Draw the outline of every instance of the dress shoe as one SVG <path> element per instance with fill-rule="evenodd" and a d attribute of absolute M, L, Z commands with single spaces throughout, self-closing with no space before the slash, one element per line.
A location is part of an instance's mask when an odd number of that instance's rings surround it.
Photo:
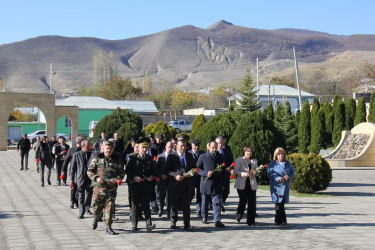
<path fill-rule="evenodd" d="M 47 181 L 49 186 L 50 184 L 51 186 L 51 181 L 50 180 Z"/>
<path fill-rule="evenodd" d="M 19 169 L 22 170 L 23 170 L 23 168 Z"/>
<path fill-rule="evenodd" d="M 42 188 L 44 185 L 44 183 L 41 183 Z"/>
<path fill-rule="evenodd" d="M 86 214 L 90 215 L 94 215 L 93 214 L 90 210 L 86 210 Z"/>
<path fill-rule="evenodd" d="M 176 229 L 176 222 L 171 222 L 171 224 L 170 228 L 172 229 Z"/>
<path fill-rule="evenodd" d="M 188 232 L 194 231 L 195 228 L 193 226 L 189 225 L 185 226 L 184 227 L 184 231 L 190 231 Z"/>
<path fill-rule="evenodd" d="M 218 221 L 219 222 L 215 222 L 215 227 L 222 228 L 226 226 L 222 223 L 223 222 Z"/>
<path fill-rule="evenodd" d="M 225 213 L 225 211 L 226 211 L 224 206 L 222 204 L 221 208 L 221 212 Z"/>
<path fill-rule="evenodd" d="M 84 215 L 80 215 L 79 214 L 78 219 L 83 219 L 84 217 Z"/>
<path fill-rule="evenodd" d="M 108 225 L 106 229 L 106 233 L 110 235 L 115 235 L 116 234 L 111 227 L 111 226 Z"/>
<path fill-rule="evenodd" d="M 148 225 L 147 226 L 147 231 L 150 232 L 154 229 L 156 228 L 155 224 L 151 224 L 153 225 L 150 224 Z"/>
<path fill-rule="evenodd" d="M 137 226 L 132 226 L 132 231 L 137 231 L 138 230 Z"/>
<path fill-rule="evenodd" d="M 202 221 L 203 224 L 208 224 L 207 219 L 208 218 L 203 218 Z"/>
<path fill-rule="evenodd" d="M 74 207 L 74 202 L 71 202 L 70 204 L 70 208 L 73 209 Z"/>
<path fill-rule="evenodd" d="M 236 215 L 236 219 L 239 224 L 242 217 L 241 215 Z"/>
<path fill-rule="evenodd" d="M 158 215 L 158 217 L 162 217 L 162 215 L 163 211 L 161 210 L 159 210 Z"/>
<path fill-rule="evenodd" d="M 94 219 L 92 225 L 92 229 L 95 230 L 96 229 L 98 224 L 98 220 L 96 219 Z"/>
<path fill-rule="evenodd" d="M 248 223 L 248 226 L 251 227 L 255 227 L 255 223 Z"/>

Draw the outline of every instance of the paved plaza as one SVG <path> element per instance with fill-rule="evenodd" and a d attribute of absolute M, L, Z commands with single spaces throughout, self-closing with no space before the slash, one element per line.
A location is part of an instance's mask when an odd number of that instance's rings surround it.
<path fill-rule="evenodd" d="M 334 170 L 332 183 L 329 188 L 323 192 L 332 196 L 302 198 L 291 196 L 290 203 L 286 205 L 288 226 L 282 227 L 274 225 L 274 207 L 268 191 L 261 190 L 257 191 L 257 210 L 256 227 L 252 228 L 248 227 L 244 218 L 239 225 L 235 219 L 235 212 L 238 202 L 237 193 L 232 184 L 231 192 L 222 221 L 227 226 L 223 229 L 217 229 L 212 222 L 212 211 L 209 217 L 210 224 L 204 225 L 192 210 L 191 224 L 197 229 L 193 232 L 183 232 L 182 214 L 175 230 L 170 229 L 170 223 L 165 216 L 158 218 L 156 213 L 151 214 L 157 229 L 150 233 L 146 231 L 144 222 L 139 223 L 140 231 L 131 232 L 131 223 L 129 219 L 128 194 L 127 185 L 119 186 L 116 204 L 118 221 L 113 223 L 113 228 L 119 235 L 112 236 L 105 234 L 105 224 L 100 223 L 96 231 L 91 229 L 92 218 L 78 219 L 78 209 L 69 209 L 70 187 L 56 186 L 56 172 L 52 172 L 52 185 L 40 186 L 39 175 L 36 171 L 33 152 L 29 153 L 29 171 L 20 171 L 20 158 L 16 151 L 0 151 L 0 249 L 194 249 L 342 249 L 375 249 L 375 170 Z"/>

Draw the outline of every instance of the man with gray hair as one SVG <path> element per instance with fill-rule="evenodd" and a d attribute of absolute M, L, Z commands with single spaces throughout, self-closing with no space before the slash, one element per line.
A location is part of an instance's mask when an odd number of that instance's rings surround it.
<path fill-rule="evenodd" d="M 87 176 L 88 162 L 91 157 L 90 144 L 86 139 L 81 142 L 81 150 L 75 153 L 74 153 L 71 165 L 71 169 L 70 173 L 71 179 L 71 186 L 75 184 L 77 188 L 78 198 L 79 214 L 78 218 L 83 219 L 86 211 L 89 211 L 89 206 L 90 208 L 93 193 L 93 189 L 91 186 L 91 179 Z"/>

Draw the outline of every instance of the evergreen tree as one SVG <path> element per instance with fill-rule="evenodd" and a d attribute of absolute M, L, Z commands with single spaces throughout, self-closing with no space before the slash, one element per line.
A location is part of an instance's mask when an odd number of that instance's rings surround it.
<path fill-rule="evenodd" d="M 196 116 L 193 121 L 192 126 L 192 131 L 190 135 L 191 140 L 192 139 L 196 139 L 195 138 L 198 132 L 203 126 L 206 122 L 206 120 L 203 114 Z"/>
<path fill-rule="evenodd" d="M 371 95 L 370 100 L 370 106 L 369 111 L 368 122 L 370 122 L 375 123 L 375 93 L 374 91 Z"/>
<path fill-rule="evenodd" d="M 242 118 L 238 126 L 234 132 L 229 144 L 231 147 L 234 157 L 242 156 L 242 150 L 245 145 L 249 145 L 254 149 L 253 153 L 254 157 L 258 159 L 258 164 L 266 164 L 272 159 L 275 148 L 279 146 L 278 136 L 273 132 L 277 130 L 273 127 L 273 124 L 263 117 L 260 111 L 255 111 L 257 112 L 246 113 Z"/>
<path fill-rule="evenodd" d="M 356 104 L 355 100 L 351 97 L 345 103 L 345 109 L 346 115 L 345 113 L 346 123 L 345 130 L 351 130 L 354 126 L 354 122 L 356 111 Z"/>
<path fill-rule="evenodd" d="M 282 125 L 282 120 L 281 122 L 283 115 L 284 117 L 284 109 L 281 103 L 279 103 L 276 110 L 274 118 L 274 122 L 275 126 L 279 129 Z"/>
<path fill-rule="evenodd" d="M 299 109 L 298 109 L 295 114 L 295 120 L 294 118 L 296 126 L 298 129 L 300 120 L 301 113 Z"/>
<path fill-rule="evenodd" d="M 333 109 L 334 111 L 336 107 L 338 103 L 339 103 L 343 100 L 342 99 L 340 95 L 335 95 L 334 97 L 332 107 L 333 105 Z"/>
<path fill-rule="evenodd" d="M 324 135 L 325 139 L 325 145 L 328 145 L 332 143 L 332 136 L 334 119 L 332 118 L 334 117 L 333 108 L 331 104 L 326 101 L 322 106 L 322 109 L 324 113 L 325 119 L 325 131 Z"/>
<path fill-rule="evenodd" d="M 248 111 L 254 111 L 259 109 L 263 106 L 262 105 L 258 100 L 256 96 L 257 91 L 253 90 L 254 86 L 250 72 L 250 68 L 247 68 L 244 76 L 241 80 L 241 84 L 242 86 L 240 90 L 241 98 L 236 99 L 236 110 L 239 111 L 243 112 Z"/>
<path fill-rule="evenodd" d="M 311 143 L 309 147 L 309 151 L 317 154 L 321 151 L 319 150 L 324 147 L 324 135 L 325 125 L 324 127 L 325 122 L 324 117 L 324 113 L 322 109 L 319 109 L 316 114 L 312 115 L 311 118 Z"/>
<path fill-rule="evenodd" d="M 311 112 L 311 116 L 312 116 L 318 113 L 319 108 L 320 110 L 320 105 L 318 97 L 315 97 L 313 100 L 313 102 Z"/>
<path fill-rule="evenodd" d="M 308 146 L 310 145 L 311 137 L 311 128 L 310 111 L 310 107 L 309 102 L 305 101 L 300 117 L 300 119 L 298 129 L 298 148 L 300 153 L 308 153 Z"/>
<path fill-rule="evenodd" d="M 269 103 L 267 107 L 266 118 L 270 121 L 274 121 L 274 112 L 272 103 Z"/>
<path fill-rule="evenodd" d="M 338 103 L 337 103 L 336 107 L 334 111 L 334 123 L 332 137 L 332 142 L 337 146 L 341 139 L 342 131 L 344 130 L 345 124 L 344 113 L 345 115 L 345 106 L 343 102 L 342 101 Z"/>
<path fill-rule="evenodd" d="M 356 110 L 356 113 L 354 122 L 354 126 L 355 126 L 363 122 L 366 122 L 366 109 L 365 102 L 363 97 L 359 98 Z"/>
<path fill-rule="evenodd" d="M 296 125 L 292 114 L 291 113 L 291 109 L 290 104 L 287 100 L 283 111 L 282 124 L 283 124 L 282 131 L 283 136 L 284 134 L 285 142 L 285 148 L 288 153 L 288 154 L 297 152 L 298 150 L 298 130 Z"/>
<path fill-rule="evenodd" d="M 216 138 L 219 135 L 223 135 L 226 139 L 227 137 L 227 142 L 229 142 L 231 137 L 237 126 L 237 124 L 233 117 L 230 113 L 221 113 L 209 120 L 203 126 L 198 132 L 196 135 L 196 138 L 201 140 L 202 145 L 205 145 Z M 201 148 L 203 149 L 201 150 L 205 150 L 205 146 Z"/>
<path fill-rule="evenodd" d="M 152 129 L 152 133 L 155 135 L 157 135 L 159 133 L 163 135 L 166 139 L 166 140 L 170 140 L 171 138 L 170 132 L 166 123 L 162 121 L 157 121 L 159 122 L 155 123 Z"/>

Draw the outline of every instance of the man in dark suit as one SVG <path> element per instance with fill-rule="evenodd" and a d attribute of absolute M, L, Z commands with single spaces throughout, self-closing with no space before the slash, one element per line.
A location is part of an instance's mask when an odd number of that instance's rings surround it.
<path fill-rule="evenodd" d="M 165 174 L 165 171 L 166 161 L 169 155 L 171 154 L 172 150 L 172 144 L 169 140 L 166 144 L 164 152 L 158 155 L 156 162 L 155 171 L 158 176 L 159 176 L 160 180 L 158 183 L 158 191 L 159 205 L 159 209 L 158 216 L 161 217 L 163 213 L 165 201 L 165 198 L 167 198 L 167 217 L 170 218 L 170 210 L 171 206 L 170 195 L 168 189 L 169 176 Z"/>
<path fill-rule="evenodd" d="M 186 154 L 186 145 L 185 141 L 180 140 L 177 144 L 177 150 L 176 154 L 170 154 L 167 159 L 166 163 L 165 174 L 170 176 L 169 184 L 169 188 L 171 196 L 171 203 L 172 203 L 170 216 L 171 218 L 171 228 L 174 229 L 176 228 L 176 224 L 178 217 L 178 211 L 180 204 L 183 210 L 184 228 L 185 231 L 190 231 L 194 229 L 190 224 L 190 208 L 191 194 L 193 190 L 193 180 L 192 176 L 184 175 L 191 170 L 194 166 L 194 160 L 191 154 Z"/>
<path fill-rule="evenodd" d="M 164 140 L 164 136 L 161 134 L 159 132 L 156 136 L 155 142 L 151 143 L 151 148 L 155 149 L 157 153 L 157 154 L 161 154 L 164 151 L 166 143 L 165 145 L 165 142 L 162 140 Z"/>
<path fill-rule="evenodd" d="M 202 199 L 200 191 L 200 179 L 201 179 L 200 175 L 195 175 L 193 178 L 194 186 L 191 198 L 191 201 L 194 197 L 195 194 L 196 196 L 196 212 L 197 216 L 202 217 L 201 214 L 201 203 Z M 200 146 L 201 142 L 199 139 L 196 139 L 192 140 L 192 149 L 187 152 L 193 156 L 194 162 L 194 168 L 198 167 L 197 166 L 197 163 L 200 156 L 201 155 L 205 153 L 204 151 L 200 150 Z"/>
<path fill-rule="evenodd" d="M 232 152 L 229 146 L 225 143 L 225 139 L 223 136 L 219 136 L 215 139 L 218 145 L 218 153 L 222 155 L 223 156 L 226 167 L 229 167 L 234 161 Z M 230 171 L 225 171 L 223 172 L 224 178 L 224 191 L 223 189 L 221 208 L 222 212 L 225 212 L 224 204 L 230 192 Z"/>
<path fill-rule="evenodd" d="M 208 210 L 208 204 L 211 198 L 213 207 L 215 227 L 222 227 L 226 226 L 221 222 L 221 211 L 220 207 L 223 188 L 223 170 L 218 171 L 217 167 L 223 164 L 224 160 L 222 156 L 217 152 L 217 145 L 216 141 L 211 141 L 209 144 L 209 150 L 205 153 L 200 156 L 197 163 L 197 167 L 199 168 L 199 175 L 201 175 L 201 179 L 200 190 L 202 194 L 202 208 L 201 213 L 203 218 L 202 223 L 207 224 Z"/>
<path fill-rule="evenodd" d="M 118 133 L 117 132 L 113 134 L 114 138 L 114 142 L 115 148 L 115 152 L 119 152 L 117 153 L 122 154 L 124 150 L 124 141 L 120 138 Z"/>
<path fill-rule="evenodd" d="M 31 148 L 31 144 L 29 139 L 27 138 L 27 134 L 24 134 L 24 137 L 18 142 L 17 147 L 17 152 L 21 151 L 20 155 L 21 157 L 21 166 L 20 170 L 24 170 L 22 169 L 28 170 L 28 160 L 29 152 Z M 24 165 L 24 158 L 25 160 L 25 168 Z"/>
<path fill-rule="evenodd" d="M 87 212 L 89 207 L 90 207 L 93 193 L 93 189 L 91 186 L 91 179 L 88 177 L 87 172 L 89 162 L 88 162 L 91 157 L 90 145 L 88 141 L 86 140 L 81 142 L 81 150 L 73 154 L 72 165 L 70 170 L 71 182 L 70 186 L 72 187 L 75 183 L 77 187 L 78 197 L 79 214 L 78 218 L 83 220 L 85 212 Z"/>
<path fill-rule="evenodd" d="M 156 180 L 154 179 L 151 183 L 150 189 L 151 197 L 151 201 L 150 199 L 151 204 L 151 208 L 153 212 L 157 212 L 158 211 L 158 207 L 156 195 L 156 189 L 155 191 L 156 184 Z M 147 154 L 151 156 L 155 164 L 157 157 L 158 154 L 157 150 L 151 147 L 152 143 L 150 139 L 149 144 L 147 151 Z"/>

